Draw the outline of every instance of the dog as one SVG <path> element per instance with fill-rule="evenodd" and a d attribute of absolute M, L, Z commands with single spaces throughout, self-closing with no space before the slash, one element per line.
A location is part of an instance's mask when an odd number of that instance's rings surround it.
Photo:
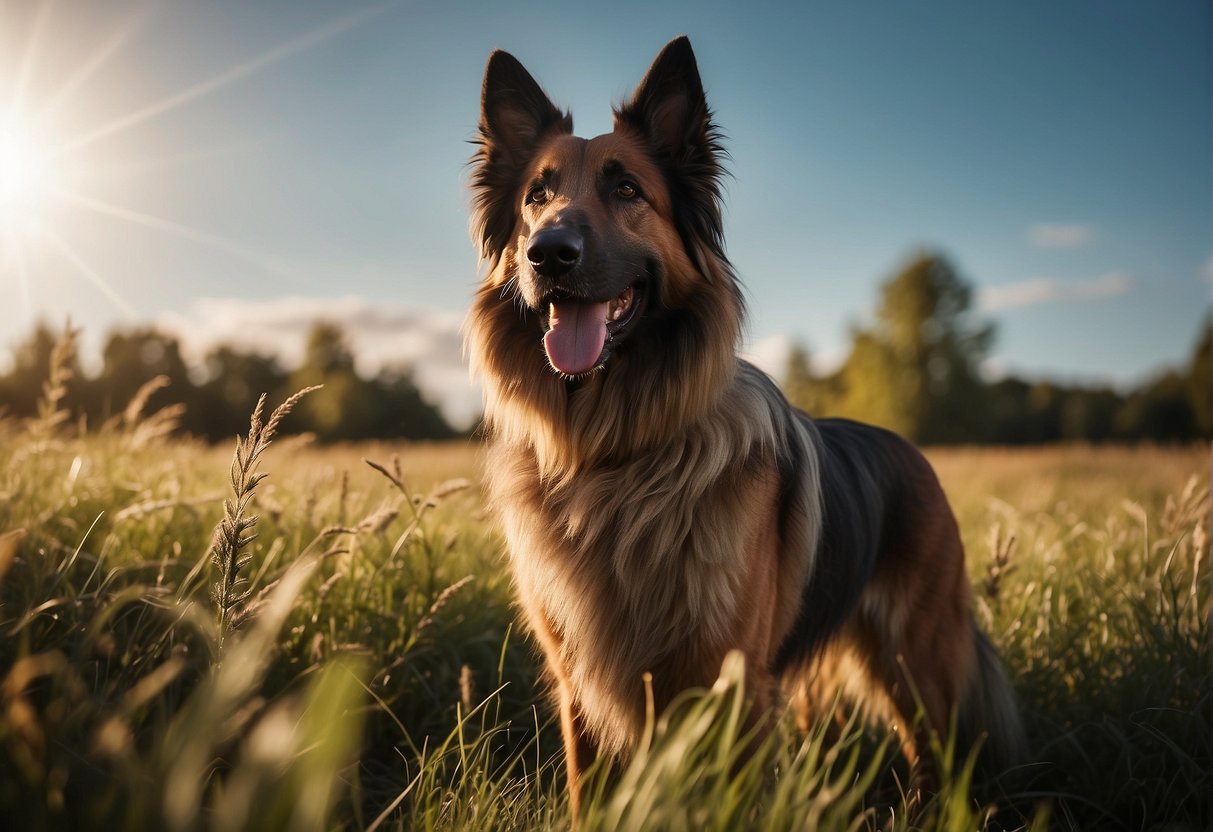
<path fill-rule="evenodd" d="M 687 688 L 711 686 L 730 650 L 744 654 L 746 691 L 754 714 L 790 702 L 803 726 L 832 711 L 836 691 L 847 695 L 893 726 L 912 769 L 919 770 L 932 732 L 946 732 L 954 711 L 969 737 L 985 736 L 984 755 L 1014 760 L 1023 744 L 1018 712 L 997 655 L 974 621 L 962 545 L 952 512 L 929 464 L 910 443 L 885 430 L 846 420 L 815 420 L 790 406 L 772 379 L 737 356 L 745 310 L 741 286 L 725 253 L 722 218 L 722 141 L 709 110 L 691 44 L 682 36 L 665 46 L 630 99 L 614 110 L 614 131 L 588 140 L 574 136 L 571 115 L 557 108 L 516 58 L 500 50 L 488 58 L 471 170 L 472 234 L 488 267 L 466 321 L 466 350 L 484 387 L 488 498 L 503 525 L 519 604 L 543 654 L 559 708 L 572 809 L 579 812 L 579 778 L 597 755 L 626 756 L 643 734 L 647 696 L 659 710 Z"/>

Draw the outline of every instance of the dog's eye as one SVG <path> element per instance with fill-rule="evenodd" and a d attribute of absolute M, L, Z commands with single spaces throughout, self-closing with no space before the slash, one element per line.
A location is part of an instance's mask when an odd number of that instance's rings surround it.
<path fill-rule="evenodd" d="M 615 190 L 616 195 L 623 199 L 629 200 L 633 199 L 639 195 L 639 191 L 636 185 L 626 180 L 619 183 Z"/>
<path fill-rule="evenodd" d="M 535 184 L 528 192 L 526 198 L 527 204 L 541 204 L 546 203 L 548 196 L 547 187 L 541 184 Z"/>

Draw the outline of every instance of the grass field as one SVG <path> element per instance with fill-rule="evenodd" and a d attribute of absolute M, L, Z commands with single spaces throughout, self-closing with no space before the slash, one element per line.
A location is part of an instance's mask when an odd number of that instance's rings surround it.
<path fill-rule="evenodd" d="M 0 829 L 534 829 L 568 827 L 556 728 L 537 688 L 535 656 L 515 620 L 500 539 L 483 510 L 475 445 L 315 447 L 294 436 L 247 446 L 234 466 L 231 446 L 214 448 L 162 436 L 166 424 L 133 411 L 105 428 L 84 432 L 56 415 L 53 391 L 38 422 L 0 424 Z M 753 756 L 740 757 L 738 668 L 727 666 L 718 686 L 654 717 L 650 740 L 626 769 L 598 773 L 582 821 L 586 829 L 1209 829 L 1211 823 L 1208 448 L 1070 448 L 1025 450 L 955 449 L 931 453 L 963 528 L 982 623 L 1002 652 L 1023 705 L 1035 760 L 1006 776 L 972 780 L 964 760 L 938 749 L 947 774 L 939 794 L 912 812 L 900 794 L 901 766 L 882 735 L 853 724 L 838 742 L 825 743 L 824 728 L 800 738 L 783 722 Z"/>

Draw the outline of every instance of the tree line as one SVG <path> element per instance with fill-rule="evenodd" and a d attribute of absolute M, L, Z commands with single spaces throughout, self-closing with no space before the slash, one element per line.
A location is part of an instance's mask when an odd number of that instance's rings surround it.
<path fill-rule="evenodd" d="M 438 408 L 425 399 L 408 367 L 386 368 L 370 379 L 362 377 L 355 369 L 355 355 L 342 329 L 332 324 L 318 321 L 308 334 L 303 360 L 297 368 L 284 368 L 278 358 L 222 344 L 207 353 L 202 368 L 188 368 L 176 337 L 149 327 L 114 331 L 103 342 L 101 370 L 94 376 L 85 375 L 74 350 L 65 358 L 68 380 L 59 406 L 74 419 L 95 426 L 120 416 L 141 390 L 146 397 L 145 412 L 171 407 L 181 430 L 208 441 L 225 441 L 248 429 L 249 416 L 263 392 L 273 403 L 306 386 L 321 384 L 325 387 L 302 400 L 291 416 L 291 430 L 311 432 L 322 442 L 377 438 L 427 440 L 457 436 Z M 71 336 L 40 322 L 27 338 L 14 347 L 11 369 L 0 377 L 0 415 L 18 418 L 35 417 L 52 365 L 56 344 Z"/>
<path fill-rule="evenodd" d="M 972 307 L 972 289 L 943 254 L 925 251 L 910 259 L 901 270 L 882 285 L 873 324 L 852 329 L 849 356 L 834 373 L 814 374 L 808 352 L 801 344 L 792 349 L 782 383 L 790 401 L 815 416 L 840 416 L 876 423 L 923 444 L 959 443 L 1028 444 L 1059 442 L 1188 442 L 1212 438 L 1213 375 L 1210 368 L 1210 323 L 1204 322 L 1186 364 L 1162 373 L 1132 391 L 1120 392 L 1109 386 L 1086 387 L 1008 377 L 994 382 L 984 381 L 979 371 L 995 336 L 995 325 L 978 317 Z"/>
<path fill-rule="evenodd" d="M 817 417 L 842 416 L 879 424 L 923 444 L 974 443 L 1018 445 L 1058 442 L 1188 442 L 1213 438 L 1210 324 L 1205 321 L 1188 361 L 1125 393 L 1108 386 L 1078 386 L 1010 377 L 989 383 L 978 371 L 996 335 L 993 323 L 981 319 L 972 308 L 972 288 L 942 253 L 924 252 L 910 259 L 901 270 L 882 285 L 873 324 L 852 328 L 849 356 L 834 373 L 815 374 L 804 345 L 793 347 L 781 382 L 790 401 Z M 309 332 L 301 365 L 285 369 L 278 358 L 222 344 L 208 352 L 202 367 L 188 368 L 176 337 L 149 327 L 114 331 L 104 341 L 101 368 L 95 376 L 84 375 L 74 352 L 65 370 L 72 376 L 58 405 L 73 418 L 95 426 L 120 415 L 142 389 L 147 395 L 146 410 L 176 407 L 181 430 L 209 441 L 225 441 L 247 429 L 249 415 L 262 392 L 279 402 L 301 388 L 322 383 L 323 389 L 303 399 L 291 418 L 291 430 L 312 432 L 322 442 L 368 439 L 442 439 L 459 435 L 419 390 L 409 367 L 388 368 L 367 379 L 356 372 L 355 354 L 343 331 L 333 323 L 317 322 Z M 35 417 L 61 333 L 40 323 L 13 350 L 11 369 L 0 377 L 0 417 Z"/>

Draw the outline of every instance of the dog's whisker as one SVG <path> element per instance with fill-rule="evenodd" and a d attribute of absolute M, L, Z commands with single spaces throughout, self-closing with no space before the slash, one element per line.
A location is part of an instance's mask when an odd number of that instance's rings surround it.
<path fill-rule="evenodd" d="M 502 286 L 499 296 L 503 300 L 512 293 L 517 297 L 518 284 L 516 275 L 509 278 Z"/>

